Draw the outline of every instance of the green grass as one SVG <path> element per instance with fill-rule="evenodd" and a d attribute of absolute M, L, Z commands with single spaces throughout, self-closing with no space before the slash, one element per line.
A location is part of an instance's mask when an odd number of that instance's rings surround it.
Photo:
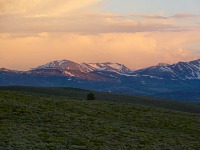
<path fill-rule="evenodd" d="M 9 149 L 21 150 L 22 149 L 40 149 L 44 150 L 67 149 L 71 150 L 80 149 L 102 150 L 141 149 L 174 149 L 178 150 L 189 149 L 200 149 L 200 115 L 189 113 L 170 110 L 127 103 L 120 103 L 105 101 L 101 101 L 97 100 L 93 101 L 79 100 L 71 98 L 52 95 L 44 95 L 19 92 L 3 91 L 0 90 L 0 149 L 4 150 Z"/>
<path fill-rule="evenodd" d="M 168 109 L 181 111 L 195 113 L 199 113 L 200 115 L 200 105 L 193 103 L 189 103 L 177 101 L 171 101 L 162 99 L 158 99 L 149 97 L 132 95 L 126 95 L 111 93 L 99 92 L 95 92 L 93 91 L 97 100 L 109 101 L 110 102 L 130 103 L 142 105 Z M 27 93 L 30 95 L 52 97 L 54 96 L 55 98 L 62 97 L 69 99 L 84 100 L 85 100 L 87 95 L 91 91 L 74 88 L 51 87 L 36 87 L 16 86 L 10 86 L 6 87 L 0 87 L 0 90 L 7 91 L 13 91 Z"/>

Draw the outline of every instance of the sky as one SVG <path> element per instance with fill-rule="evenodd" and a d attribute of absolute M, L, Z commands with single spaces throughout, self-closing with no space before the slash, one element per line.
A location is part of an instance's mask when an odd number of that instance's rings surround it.
<path fill-rule="evenodd" d="M 0 0 L 0 67 L 17 70 L 27 70 L 52 61 L 66 59 L 80 63 L 84 62 L 88 63 L 103 62 L 114 62 L 121 63 L 132 69 L 138 69 L 158 64 L 159 62 L 172 64 L 181 61 L 188 61 L 200 58 L 200 0 L 122 0 L 32 0 Z"/>

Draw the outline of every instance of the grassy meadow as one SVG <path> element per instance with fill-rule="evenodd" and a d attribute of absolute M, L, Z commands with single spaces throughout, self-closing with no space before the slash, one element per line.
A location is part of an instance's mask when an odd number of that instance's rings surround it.
<path fill-rule="evenodd" d="M 21 90 L 13 90 L 11 87 L 6 89 L 0 89 L 0 149 L 5 150 L 13 149 L 17 150 L 28 149 L 39 149 L 46 150 L 65 149 L 74 150 L 79 149 L 88 150 L 104 150 L 155 149 L 174 149 L 178 150 L 189 149 L 200 149 L 200 114 L 196 112 L 191 113 L 192 108 L 198 108 L 200 106 L 196 104 L 190 104 L 171 102 L 171 104 L 177 104 L 171 109 L 166 109 L 170 103 L 164 103 L 153 106 L 158 100 L 149 99 L 147 104 L 148 98 L 144 98 L 140 105 L 133 97 L 131 102 L 131 96 L 124 96 L 124 101 L 120 100 L 120 95 L 113 94 L 110 98 L 108 93 L 104 93 L 105 100 L 103 100 L 103 93 L 95 93 L 97 100 L 89 101 L 84 99 L 89 91 L 77 89 L 70 89 L 62 88 L 63 91 L 58 88 L 51 89 L 45 88 L 46 92 L 41 92 L 40 88 L 31 88 L 33 92 L 24 90 L 22 88 L 29 89 L 26 87 L 21 87 Z M 178 107 L 185 107 L 182 112 Z M 166 105 L 165 110 L 162 106 Z"/>

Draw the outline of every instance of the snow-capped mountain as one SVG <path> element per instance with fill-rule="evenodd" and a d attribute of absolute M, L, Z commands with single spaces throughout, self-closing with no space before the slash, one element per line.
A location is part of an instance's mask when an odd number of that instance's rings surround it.
<path fill-rule="evenodd" d="M 128 74 L 133 73 L 133 70 L 132 70 L 128 68 L 122 64 L 116 63 L 107 62 L 105 63 L 83 63 L 83 65 L 92 71 L 104 71 L 115 72 L 121 74 Z"/>
<path fill-rule="evenodd" d="M 147 77 L 160 79 L 177 80 L 194 80 L 200 79 L 200 59 L 188 62 L 181 62 L 171 65 L 163 63 L 159 63 L 158 65 L 138 70 L 134 71 L 128 68 L 122 64 L 116 63 L 107 62 L 105 63 L 85 63 L 79 64 L 75 62 L 67 60 L 53 61 L 48 63 L 44 65 L 39 66 L 29 71 L 23 73 L 34 74 L 49 75 L 53 76 L 55 75 L 73 77 L 84 79 L 95 80 L 101 80 L 99 79 L 105 80 L 105 78 L 109 77 L 110 79 L 111 75 L 114 78 L 118 77 L 121 75 L 133 76 L 138 77 Z M 5 72 L 16 72 L 18 71 L 14 71 L 3 68 L 0 68 L 0 71 Z M 24 72 L 19 72 L 22 73 Z"/>
<path fill-rule="evenodd" d="M 170 95 L 170 99 L 176 99 L 192 101 L 200 101 L 200 59 L 195 61 L 185 62 L 181 62 L 172 65 L 161 63 L 155 66 L 149 67 L 144 69 L 133 71 L 122 64 L 106 62 L 108 63 L 86 63 L 80 64 L 68 60 L 54 61 L 27 71 L 15 71 L 3 68 L 0 68 L 0 86 L 15 85 L 38 86 L 46 86 L 73 87 L 94 90 L 107 92 L 108 91 L 119 93 L 138 94 L 166 98 Z M 183 93 L 190 93 L 186 95 L 182 96 Z M 191 95 L 193 95 L 193 97 L 191 100 Z M 197 95 L 194 97 L 194 93 Z"/>
<path fill-rule="evenodd" d="M 64 72 L 63 74 L 74 76 L 72 72 L 77 71 L 84 73 L 88 73 L 96 71 L 102 71 L 113 72 L 121 74 L 129 74 L 134 72 L 122 64 L 116 63 L 106 62 L 108 63 L 84 63 L 80 64 L 67 60 L 61 60 L 59 61 L 54 61 L 38 67 L 33 69 L 34 70 L 38 71 L 45 70 L 54 70 L 56 69 Z"/>
<path fill-rule="evenodd" d="M 61 60 L 59 61 L 54 61 L 38 67 L 36 68 L 35 69 L 35 70 L 42 69 L 54 69 L 67 70 L 71 70 L 75 71 L 75 70 L 77 71 L 84 72 L 86 73 L 91 71 L 86 67 L 83 67 L 85 66 L 79 64 L 72 61 L 66 60 Z"/>
<path fill-rule="evenodd" d="M 86 63 L 78 64 L 78 63 L 67 60 L 62 60 L 58 61 L 53 61 L 48 63 L 44 65 L 39 66 L 29 71 L 29 73 L 44 75 L 48 75 L 55 76 L 55 75 L 60 76 L 64 76 L 73 77 L 81 79 L 96 80 L 100 80 L 104 81 L 109 80 L 113 80 L 114 77 L 111 77 L 108 75 L 105 76 L 105 71 L 107 74 L 112 73 L 123 74 L 128 74 L 132 73 L 132 70 L 121 64 L 117 63 L 109 63 L 111 62 L 103 63 Z M 104 72 L 104 75 L 102 75 L 98 72 Z"/>
<path fill-rule="evenodd" d="M 152 76 L 165 79 L 178 80 L 187 80 L 200 79 L 200 59 L 197 60 L 188 62 L 180 62 L 176 64 L 171 65 L 165 64 L 163 66 L 163 64 L 151 67 L 150 67 L 136 71 L 136 73 L 142 76 Z"/>
<path fill-rule="evenodd" d="M 67 60 L 53 61 L 48 63 L 44 65 L 39 66 L 29 71 L 23 73 L 34 74 L 38 74 L 47 76 L 49 75 L 53 76 L 55 75 L 73 77 L 84 79 L 93 80 L 104 80 L 108 77 L 110 80 L 110 77 L 116 78 L 122 75 L 139 77 L 147 77 L 160 79 L 177 80 L 195 80 L 199 79 L 200 81 L 200 59 L 188 62 L 181 62 L 171 65 L 163 63 L 159 63 L 158 65 L 138 70 L 134 71 L 128 68 L 122 64 L 116 63 L 107 62 L 105 63 L 85 63 L 79 64 L 75 62 Z M 2 72 L 16 72 L 18 71 L 14 71 L 3 68 L 0 68 L 1 73 Z M 24 72 L 19 72 L 22 73 Z"/>
<path fill-rule="evenodd" d="M 75 77 L 80 79 L 99 80 L 100 77 L 96 75 L 89 73 L 91 70 L 84 66 L 72 61 L 66 60 L 58 60 L 60 61 L 56 61 L 50 62 L 46 64 L 33 69 L 30 71 L 31 73 L 47 75 L 56 75 L 60 76 Z M 105 79 L 100 78 L 103 80 Z"/>

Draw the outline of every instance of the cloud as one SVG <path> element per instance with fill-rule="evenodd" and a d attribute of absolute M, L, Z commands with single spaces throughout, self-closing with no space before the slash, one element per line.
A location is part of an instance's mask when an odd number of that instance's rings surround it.
<path fill-rule="evenodd" d="M 180 19 L 185 19 L 199 17 L 200 15 L 190 14 L 176 14 L 171 16 L 167 16 L 152 14 L 133 14 L 130 16 L 135 17 L 146 19 L 173 19 L 171 18 Z"/>
<path fill-rule="evenodd" d="M 129 67 L 135 69 L 157 64 L 161 61 L 168 63 L 173 63 L 179 61 L 187 61 L 199 57 L 200 29 L 197 18 L 193 19 L 195 15 L 185 14 L 178 14 L 171 16 L 167 16 L 152 14 L 142 14 L 124 15 L 109 13 L 102 13 L 90 7 L 102 0 L 36 0 L 32 1 L 26 0 L 0 0 L 0 64 L 4 67 L 15 69 L 28 69 L 56 59 L 68 59 L 80 62 L 97 62 L 112 61 L 126 64 Z M 197 51 L 189 50 L 193 48 L 197 49 Z"/>
<path fill-rule="evenodd" d="M 75 11 L 79 10 L 86 7 L 90 6 L 99 2 L 103 0 L 83 0 L 85 1 L 79 0 L 36 0 L 32 1 L 26 0 L 0 0 L 0 12 L 1 14 L 10 13 L 18 13 L 28 15 L 45 16 L 58 15 Z"/>
<path fill-rule="evenodd" d="M 0 0 L 0 33 L 15 33 L 15 35 L 20 34 L 33 36 L 45 32 L 65 32 L 85 34 L 91 34 L 114 33 L 124 33 L 147 32 L 153 32 L 157 31 L 164 32 L 169 31 L 178 32 L 186 30 L 193 30 L 194 28 L 190 24 L 186 22 L 182 24 L 176 22 L 171 18 L 188 18 L 192 16 L 188 14 L 179 14 L 169 17 L 164 16 L 160 15 L 150 14 L 136 14 L 124 16 L 119 14 L 107 13 L 100 13 L 93 9 L 89 12 L 87 8 L 94 5 L 103 0 L 58 0 L 34 0 L 34 3 L 27 0 Z M 138 20 L 133 17 L 138 17 L 144 20 Z M 199 27 L 195 27 L 195 29 Z"/>
<path fill-rule="evenodd" d="M 174 18 L 178 18 L 181 19 L 186 18 L 190 18 L 199 17 L 199 15 L 189 14 L 176 14 L 170 17 Z"/>
<path fill-rule="evenodd" d="M 180 27 L 173 23 L 169 21 L 137 21 L 129 18 L 125 16 L 121 16 L 116 14 L 95 14 L 75 13 L 77 14 L 72 14 L 68 16 L 54 17 L 53 16 L 49 17 L 45 16 L 35 17 L 27 17 L 18 14 L 14 15 L 8 15 L 10 14 L 0 16 L 0 32 L 3 33 L 27 32 L 32 32 L 36 33 L 45 32 L 69 32 L 73 33 L 92 34 L 109 33 L 124 32 L 128 32 L 132 33 L 137 32 L 141 32 L 164 31 L 172 31 L 177 32 L 175 31 L 189 30 L 185 27 Z"/>
<path fill-rule="evenodd" d="M 133 14 L 130 16 L 137 17 L 147 19 L 167 19 L 169 18 L 164 16 L 152 14 Z"/>
<path fill-rule="evenodd" d="M 3 39 L 0 40 L 0 49 L 1 59 L 0 61 L 1 67 L 5 67 L 13 69 L 23 69 L 21 70 L 32 68 L 50 61 L 62 59 L 67 59 L 79 62 L 105 62 L 109 61 L 122 63 L 133 69 L 141 68 L 156 64 L 160 62 L 173 63 L 180 61 L 187 61 L 198 58 L 200 57 L 199 51 L 190 50 L 194 45 L 198 46 L 200 39 L 199 35 L 200 31 L 183 31 L 181 32 L 149 32 L 127 33 L 107 33 L 91 35 L 72 33 L 42 33 L 38 36 L 26 37 L 16 37 L 11 40 L 7 35 L 2 35 Z"/>
<path fill-rule="evenodd" d="M 154 15 L 136 15 L 145 18 L 149 18 L 144 20 L 139 20 L 132 18 L 129 16 L 124 16 L 116 14 L 104 13 L 85 13 L 80 12 L 72 14 L 61 16 L 28 16 L 20 14 L 4 14 L 0 15 L 0 33 L 16 33 L 23 32 L 21 33 L 29 32 L 33 33 L 50 32 L 66 32 L 86 34 L 114 33 L 118 32 L 120 33 L 127 32 L 125 33 L 144 32 L 150 32 L 159 31 L 163 32 L 170 31 L 176 32 L 192 30 L 199 30 L 200 27 L 196 23 L 194 19 L 194 24 L 191 20 L 182 22 L 172 19 L 175 18 L 186 17 L 188 15 L 175 15 L 172 17 L 166 17 Z"/>

